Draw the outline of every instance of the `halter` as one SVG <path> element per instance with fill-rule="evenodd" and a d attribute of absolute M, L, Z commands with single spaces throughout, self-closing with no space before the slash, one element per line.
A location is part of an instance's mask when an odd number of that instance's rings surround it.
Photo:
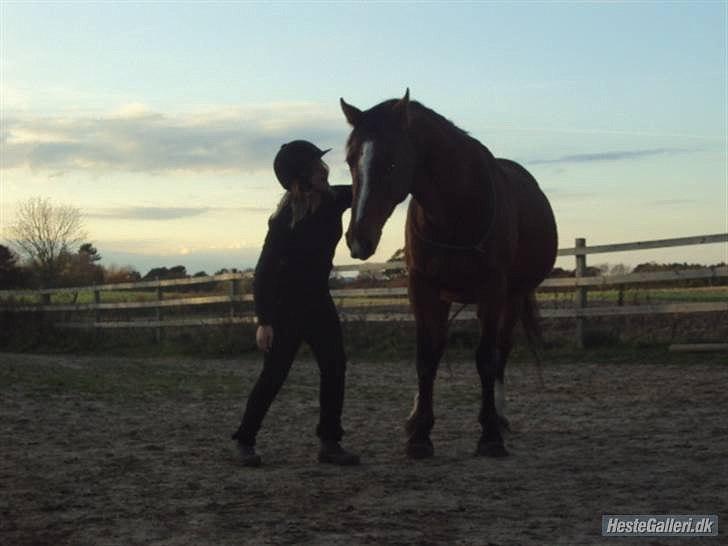
<path fill-rule="evenodd" d="M 487 252 L 482 246 L 486 241 L 492 231 L 495 224 L 496 208 L 496 193 L 493 182 L 491 179 L 490 188 L 490 196 L 491 210 L 490 221 L 485 231 L 477 244 L 468 246 L 464 245 L 456 245 L 435 241 L 422 234 L 413 221 L 411 226 L 414 234 L 422 241 L 434 247 L 450 251 L 461 252 L 474 252 L 483 254 Z"/>

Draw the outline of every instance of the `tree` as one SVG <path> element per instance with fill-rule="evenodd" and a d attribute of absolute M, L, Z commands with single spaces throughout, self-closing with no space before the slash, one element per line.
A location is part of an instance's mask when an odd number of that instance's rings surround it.
<path fill-rule="evenodd" d="M 137 282 L 141 280 L 141 274 L 132 267 L 130 266 L 118 266 L 113 264 L 103 269 L 104 275 L 103 283 Z"/>
<path fill-rule="evenodd" d="M 186 267 L 182 265 L 177 265 L 172 267 L 168 271 L 167 278 L 174 279 L 186 278 L 188 276 L 187 274 Z"/>
<path fill-rule="evenodd" d="M 10 249 L 4 245 L 0 245 L 0 289 L 4 289 L 17 288 L 22 286 L 26 280 L 24 272 L 18 265 L 18 256 Z"/>
<path fill-rule="evenodd" d="M 32 268 L 36 270 L 42 284 L 48 286 L 57 282 L 63 258 L 70 254 L 70 249 L 79 243 L 85 236 L 81 214 L 78 208 L 67 205 L 54 205 L 48 198 L 34 197 L 20 203 L 15 222 L 9 226 L 10 240 L 27 257 Z"/>
<path fill-rule="evenodd" d="M 554 278 L 567 278 L 576 276 L 574 270 L 567 270 L 563 268 L 559 267 L 554 267 L 550 273 L 549 277 Z"/>
<path fill-rule="evenodd" d="M 96 248 L 90 243 L 85 243 L 81 245 L 77 254 L 73 254 L 65 252 L 61 252 L 59 259 L 61 270 L 59 284 L 66 286 L 83 286 L 102 283 L 104 279 L 104 272 L 102 266 L 96 263 L 102 259 Z"/>
<path fill-rule="evenodd" d="M 405 248 L 401 248 L 395 251 L 395 252 L 387 261 L 391 262 L 398 261 L 403 261 L 405 258 Z"/>
<path fill-rule="evenodd" d="M 630 271 L 630 267 L 622 263 L 620 263 L 613 266 L 612 266 L 609 272 L 610 275 L 625 275 L 629 273 Z"/>
<path fill-rule="evenodd" d="M 402 267 L 395 268 L 388 268 L 383 271 L 384 276 L 389 280 L 402 280 L 406 279 L 407 275 L 406 269 Z M 400 248 L 386 261 L 391 262 L 397 262 L 405 260 L 405 252 L 404 248 Z"/>
<path fill-rule="evenodd" d="M 150 269 L 143 278 L 144 280 L 167 279 L 178 279 L 187 277 L 186 269 L 185 266 L 179 265 L 169 268 L 163 266 Z"/>
<path fill-rule="evenodd" d="M 102 256 L 99 254 L 97 249 L 90 243 L 85 243 L 80 246 L 79 251 L 79 255 L 86 255 L 86 260 L 91 263 L 94 263 L 101 260 Z"/>
<path fill-rule="evenodd" d="M 214 273 L 214 275 L 218 275 L 232 273 L 236 273 L 240 272 L 237 268 L 233 267 L 234 268 L 224 268 L 220 269 Z M 252 271 L 252 269 L 249 269 L 245 271 Z"/>

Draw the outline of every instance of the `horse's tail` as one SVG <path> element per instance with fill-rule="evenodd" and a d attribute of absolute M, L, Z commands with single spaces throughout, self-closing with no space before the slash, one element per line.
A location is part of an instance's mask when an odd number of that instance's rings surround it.
<path fill-rule="evenodd" d="M 535 291 L 531 291 L 526 297 L 524 303 L 521 316 L 521 320 L 529 347 L 532 352 L 536 362 L 536 366 L 540 383 L 543 388 L 544 382 L 542 368 L 542 358 L 543 340 L 542 331 L 540 323 L 540 316 L 535 294 Z"/>

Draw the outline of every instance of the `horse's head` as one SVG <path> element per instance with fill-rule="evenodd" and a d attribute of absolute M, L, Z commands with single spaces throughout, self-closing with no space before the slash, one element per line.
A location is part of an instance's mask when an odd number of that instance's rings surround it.
<path fill-rule="evenodd" d="M 409 134 L 409 89 L 403 98 L 386 101 L 363 112 L 341 99 L 341 106 L 347 120 L 353 128 L 347 143 L 347 160 L 353 179 L 353 199 L 350 223 L 345 237 L 352 257 L 365 260 L 375 252 L 381 237 L 383 226 L 392 213 L 397 204 L 403 201 L 411 190 L 414 172 L 414 150 Z"/>

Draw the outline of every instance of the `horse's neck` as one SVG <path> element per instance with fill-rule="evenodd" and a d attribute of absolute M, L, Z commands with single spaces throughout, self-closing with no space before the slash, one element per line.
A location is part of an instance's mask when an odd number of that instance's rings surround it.
<path fill-rule="evenodd" d="M 469 171 L 475 161 L 467 150 L 474 146 L 472 142 L 461 143 L 459 139 L 450 139 L 436 127 L 427 126 L 428 121 L 420 120 L 421 128 L 414 127 L 414 142 L 418 159 L 412 193 L 415 200 L 429 224 L 443 228 L 450 228 L 462 221 L 468 221 L 471 213 L 477 215 L 482 208 L 481 204 L 488 198 L 486 186 L 478 181 Z"/>

